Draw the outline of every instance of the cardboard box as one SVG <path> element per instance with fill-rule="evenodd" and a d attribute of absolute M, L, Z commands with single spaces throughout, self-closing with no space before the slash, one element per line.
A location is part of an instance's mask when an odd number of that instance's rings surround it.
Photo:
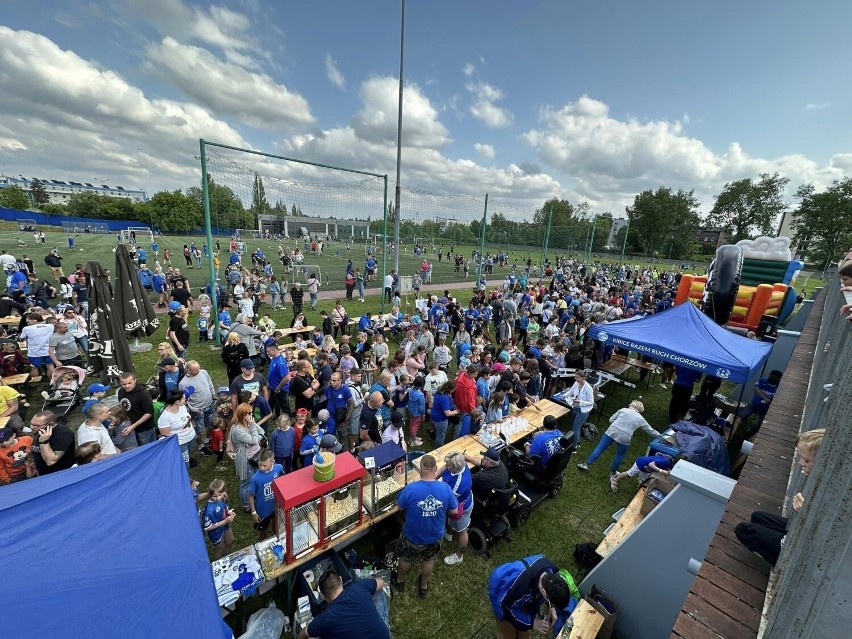
<path fill-rule="evenodd" d="M 619 607 L 617 603 L 606 595 L 606 593 L 598 589 L 596 585 L 592 585 L 591 593 L 583 599 L 588 603 L 599 613 L 604 617 L 604 622 L 597 634 L 597 639 L 610 639 L 613 637 L 618 616 Z"/>
<path fill-rule="evenodd" d="M 648 483 L 643 501 L 640 510 L 640 515 L 645 516 L 649 513 L 662 501 L 655 498 L 662 492 L 663 498 L 673 490 L 676 484 L 665 476 L 659 475 L 654 475 Z"/>

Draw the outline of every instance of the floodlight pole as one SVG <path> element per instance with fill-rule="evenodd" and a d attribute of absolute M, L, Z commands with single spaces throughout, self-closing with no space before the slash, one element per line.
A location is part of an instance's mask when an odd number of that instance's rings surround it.
<path fill-rule="evenodd" d="M 208 248 L 208 261 L 210 284 L 210 291 L 211 307 L 217 316 L 213 319 L 214 329 L 214 337 L 216 345 L 218 345 L 220 336 L 219 328 L 218 315 L 219 311 L 217 301 L 218 283 L 215 276 L 215 271 L 213 262 L 214 246 L 212 237 L 208 181 L 206 158 L 206 144 L 204 140 L 200 138 L 200 154 L 203 204 L 206 236 Z"/>
<path fill-rule="evenodd" d="M 401 144 L 403 113 L 403 79 L 404 57 L 405 11 L 405 0 L 401 0 L 400 58 L 399 82 L 397 148 L 396 177 L 394 221 L 394 269 L 399 276 L 400 236 L 400 211 L 401 191 L 400 187 L 401 171 Z"/>
<path fill-rule="evenodd" d="M 620 261 L 619 266 L 623 265 L 624 258 L 626 247 L 627 238 L 629 233 L 630 223 L 630 219 L 628 215 L 627 221 L 626 230 L 621 253 Z"/>

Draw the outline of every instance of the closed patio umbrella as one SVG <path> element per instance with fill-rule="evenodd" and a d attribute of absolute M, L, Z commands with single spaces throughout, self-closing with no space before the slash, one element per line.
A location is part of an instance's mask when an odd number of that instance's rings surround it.
<path fill-rule="evenodd" d="M 130 350 L 134 352 L 150 350 L 152 344 L 144 343 L 139 343 L 139 339 L 147 337 L 153 334 L 160 324 L 150 300 L 148 293 L 143 288 L 136 268 L 133 264 L 126 245 L 120 243 L 116 250 L 115 270 L 116 274 L 115 297 L 115 305 L 123 324 L 125 335 L 130 339 L 135 339 L 135 343 L 130 345 Z"/>
<path fill-rule="evenodd" d="M 100 373 L 101 379 L 107 377 L 116 379 L 124 372 L 135 372 L 127 338 L 125 334 L 124 327 L 113 296 L 108 275 L 98 261 L 89 261 L 84 270 L 87 276 L 90 314 L 89 329 L 89 362 L 88 373 Z"/>

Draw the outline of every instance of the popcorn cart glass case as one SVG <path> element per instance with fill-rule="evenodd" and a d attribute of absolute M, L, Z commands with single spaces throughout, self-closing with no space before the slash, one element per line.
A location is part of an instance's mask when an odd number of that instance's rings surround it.
<path fill-rule="evenodd" d="M 362 500 L 364 469 L 350 453 L 344 452 L 335 457 L 335 477 L 328 482 L 317 482 L 313 477 L 313 467 L 308 467 L 295 471 L 275 480 L 273 485 L 279 529 L 279 536 L 285 546 L 287 563 L 291 563 L 304 554 L 323 546 L 337 536 L 362 523 Z"/>
<path fill-rule="evenodd" d="M 387 442 L 371 449 L 359 453 L 358 458 L 369 474 L 364 489 L 364 505 L 373 516 L 391 507 L 395 504 L 399 492 L 405 487 L 407 482 L 406 463 L 406 453 L 401 447 L 392 442 Z"/>

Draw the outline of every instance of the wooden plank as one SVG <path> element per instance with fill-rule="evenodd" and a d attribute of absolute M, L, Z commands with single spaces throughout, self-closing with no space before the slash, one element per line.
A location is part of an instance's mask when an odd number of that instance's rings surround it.
<path fill-rule="evenodd" d="M 765 591 L 768 583 L 768 570 L 763 570 L 750 566 L 745 566 L 735 558 L 730 556 L 721 549 L 711 544 L 705 557 L 705 563 L 709 563 L 732 576 L 745 582 L 760 591 Z"/>
<path fill-rule="evenodd" d="M 683 607 L 684 612 L 706 626 L 724 637 L 743 639 L 756 636 L 755 632 L 694 594 L 689 593 Z"/>
<path fill-rule="evenodd" d="M 687 639 L 720 639 L 720 635 L 688 614 L 681 614 L 678 618 L 673 630 L 672 637 Z"/>
<path fill-rule="evenodd" d="M 8 376 L 2 378 L 3 383 L 8 386 L 12 386 L 24 384 L 30 379 L 30 373 L 22 373 Z"/>
<path fill-rule="evenodd" d="M 559 634 L 558 639 L 595 639 L 605 621 L 604 617 L 591 606 L 587 601 L 584 600 L 579 602 L 572 614 L 573 626 L 567 635 L 564 628 Z"/>
<path fill-rule="evenodd" d="M 705 561 L 702 565 L 702 568 L 699 576 L 741 600 L 746 604 L 760 611 L 763 607 L 765 596 L 765 591 L 756 588 L 751 585 L 710 563 Z"/>
<path fill-rule="evenodd" d="M 621 516 L 598 546 L 595 552 L 602 557 L 605 557 L 617 547 L 621 542 L 639 523 L 643 518 L 640 512 L 641 507 L 645 494 L 645 489 L 641 488 L 636 494 L 626 508 Z"/>
<path fill-rule="evenodd" d="M 761 611 L 744 602 L 710 582 L 705 578 L 698 576 L 694 581 L 691 588 L 691 592 L 731 617 L 756 632 L 759 626 Z"/>
<path fill-rule="evenodd" d="M 287 336 L 300 333 L 309 333 L 313 331 L 315 327 L 313 326 L 307 326 L 299 328 L 287 328 L 279 329 L 283 336 Z"/>
<path fill-rule="evenodd" d="M 9 316 L 0 318 L 0 324 L 7 326 L 15 326 L 19 325 L 21 318 L 20 316 Z"/>
<path fill-rule="evenodd" d="M 469 435 L 465 435 L 454 440 L 428 453 L 436 459 L 439 467 L 443 465 L 443 461 L 447 454 L 454 452 L 459 452 L 471 455 L 480 455 L 487 449 L 475 436 Z M 421 456 L 412 462 L 413 465 L 419 472 Z"/>

